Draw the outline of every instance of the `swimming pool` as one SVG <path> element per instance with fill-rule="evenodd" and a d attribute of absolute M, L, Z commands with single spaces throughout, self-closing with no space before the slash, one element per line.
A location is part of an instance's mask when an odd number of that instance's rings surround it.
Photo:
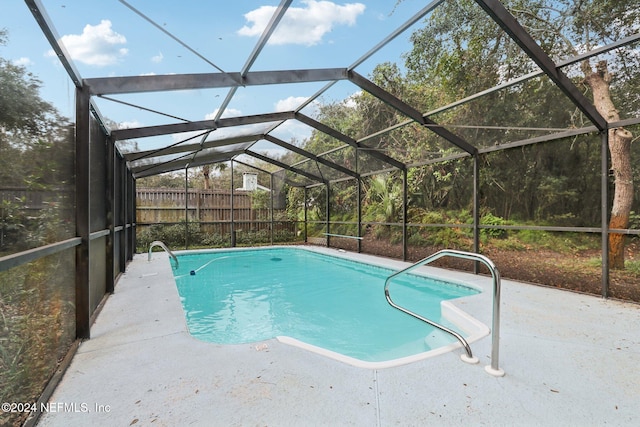
<path fill-rule="evenodd" d="M 358 366 L 369 367 L 393 366 L 448 351 L 458 346 L 454 338 L 389 306 L 384 297 L 384 281 L 394 270 L 345 258 L 343 254 L 332 256 L 303 248 L 271 248 L 186 252 L 178 254 L 179 265 L 174 274 L 190 334 L 200 340 L 222 344 L 255 343 L 274 338 L 286 343 L 296 345 Z M 394 300 L 406 307 L 461 333 L 484 329 L 451 307 L 444 317 L 442 310 L 442 301 L 474 295 L 478 290 L 468 286 L 436 280 L 409 273 L 393 281 Z"/>

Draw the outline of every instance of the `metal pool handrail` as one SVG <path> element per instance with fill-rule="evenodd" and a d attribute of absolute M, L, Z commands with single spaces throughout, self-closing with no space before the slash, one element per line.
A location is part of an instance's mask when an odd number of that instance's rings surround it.
<path fill-rule="evenodd" d="M 163 242 L 159 241 L 153 241 L 150 245 L 148 253 L 148 261 L 151 261 L 152 254 L 152 250 L 154 246 L 158 246 L 162 248 L 164 251 L 168 253 L 170 257 L 174 260 L 176 264 L 176 269 L 178 266 L 178 260 L 177 258 L 172 252 Z"/>
<path fill-rule="evenodd" d="M 504 371 L 499 368 L 499 329 L 500 307 L 500 289 L 501 287 L 499 271 L 493 262 L 485 256 L 479 254 L 454 250 L 445 249 L 425 258 L 406 268 L 392 274 L 386 279 L 384 289 L 386 298 L 389 304 L 395 308 L 454 336 L 463 346 L 467 354 L 461 358 L 468 363 L 477 363 L 477 358 L 473 357 L 469 345 L 463 337 L 454 331 L 436 323 L 398 305 L 391 298 L 389 292 L 389 285 L 391 280 L 396 277 L 419 267 L 425 265 L 445 256 L 449 256 L 482 262 L 490 270 L 493 280 L 493 304 L 491 365 L 485 367 L 486 372 L 494 376 L 504 376 Z"/>

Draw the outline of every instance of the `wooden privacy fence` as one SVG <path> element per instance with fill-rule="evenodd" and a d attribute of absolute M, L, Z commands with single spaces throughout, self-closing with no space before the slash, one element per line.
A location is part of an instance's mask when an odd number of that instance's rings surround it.
<path fill-rule="evenodd" d="M 231 190 L 211 190 L 189 189 L 187 193 L 182 189 L 162 189 L 138 188 L 136 198 L 137 207 L 136 212 L 137 226 L 146 226 L 156 224 L 171 224 L 184 223 L 186 217 L 189 223 L 209 224 L 231 222 L 232 218 L 234 222 L 243 223 L 256 223 L 270 221 L 270 209 L 253 208 L 251 193 L 244 191 L 233 191 L 233 217 L 232 213 Z"/>
<path fill-rule="evenodd" d="M 14 205 L 22 210 L 29 211 L 37 211 L 46 208 L 48 203 L 57 202 L 64 200 L 68 200 L 74 197 L 74 189 L 66 187 L 56 187 L 58 186 L 41 189 L 33 189 L 25 187 L 4 187 L 0 188 L 0 205 L 5 206 Z"/>

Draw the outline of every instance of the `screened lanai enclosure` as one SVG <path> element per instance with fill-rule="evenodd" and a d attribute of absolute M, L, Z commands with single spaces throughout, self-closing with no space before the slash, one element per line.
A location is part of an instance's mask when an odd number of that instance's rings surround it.
<path fill-rule="evenodd" d="M 174 249 L 272 244 L 312 244 L 415 261 L 446 247 L 480 253 L 492 258 L 505 278 L 640 302 L 640 173 L 637 140 L 640 130 L 640 3 L 636 0 L 508 0 L 332 2 L 315 0 L 224 3 L 119 0 L 78 2 L 27 0 L 3 3 L 0 23 L 0 387 L 4 401 L 34 401 L 55 383 L 59 366 L 74 353 L 80 339 L 90 338 L 92 321 L 136 252 L 146 252 L 153 240 L 162 240 Z M 471 261 L 449 262 L 444 267 L 487 273 Z M 248 189 L 242 177 L 258 180 Z"/>

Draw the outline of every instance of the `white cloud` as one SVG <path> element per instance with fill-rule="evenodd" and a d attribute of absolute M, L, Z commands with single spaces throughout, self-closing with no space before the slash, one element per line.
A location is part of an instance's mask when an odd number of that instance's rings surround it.
<path fill-rule="evenodd" d="M 22 57 L 13 61 L 13 64 L 17 66 L 21 66 L 26 67 L 34 64 L 32 60 L 26 57 Z"/>
<path fill-rule="evenodd" d="M 295 120 L 288 120 L 277 128 L 274 132 L 273 135 L 287 142 L 291 142 L 295 141 L 300 142 L 310 138 L 313 129 L 309 126 Z"/>
<path fill-rule="evenodd" d="M 238 117 L 242 115 L 240 110 L 235 109 L 231 108 L 227 108 L 221 116 L 221 118 L 226 117 Z M 215 109 L 213 112 L 206 114 L 205 119 L 206 120 L 211 120 L 215 119 L 219 111 L 219 109 Z"/>
<path fill-rule="evenodd" d="M 125 121 L 117 123 L 117 129 L 124 129 L 137 128 L 142 126 L 142 124 L 135 120 L 133 121 Z"/>
<path fill-rule="evenodd" d="M 311 135 L 312 129 L 308 126 L 296 120 L 288 120 L 278 127 L 275 132 L 278 137 L 286 141 L 302 141 L 309 138 Z M 287 98 L 277 101 L 275 105 L 275 110 L 279 112 L 292 111 L 296 110 L 301 105 L 307 101 L 308 97 L 297 97 L 291 96 Z M 318 101 L 313 101 L 304 108 L 302 112 L 307 115 L 314 116 L 320 105 Z"/>
<path fill-rule="evenodd" d="M 127 44 L 126 37 L 112 30 L 112 22 L 108 20 L 102 20 L 99 25 L 93 26 L 88 24 L 84 28 L 81 35 L 71 34 L 62 36 L 61 40 L 65 46 L 72 58 L 87 65 L 100 66 L 112 65 L 116 63 L 128 53 L 128 49 L 120 46 Z M 50 51 L 49 56 L 55 56 L 54 51 Z"/>
<path fill-rule="evenodd" d="M 281 45 L 286 44 L 300 44 L 310 46 L 320 43 L 324 35 L 332 31 L 333 27 L 337 25 L 354 25 L 358 16 L 364 12 L 366 6 L 361 3 L 349 3 L 342 6 L 329 1 L 303 0 L 304 8 L 296 7 L 289 8 L 276 30 L 269 40 L 269 44 Z M 249 24 L 241 28 L 237 33 L 242 36 L 260 36 L 276 10 L 276 6 L 263 6 L 244 15 Z"/>
<path fill-rule="evenodd" d="M 153 56 L 151 59 L 151 61 L 155 63 L 159 63 L 163 61 L 164 56 L 163 56 L 162 52 L 159 52 L 158 55 Z"/>
<path fill-rule="evenodd" d="M 296 109 L 308 99 L 307 97 L 295 97 L 291 96 L 287 98 L 277 101 L 275 105 L 275 110 L 278 112 L 294 111 Z"/>
<path fill-rule="evenodd" d="M 359 91 L 349 96 L 342 101 L 342 105 L 343 105 L 348 108 L 356 108 L 357 106 L 357 97 L 358 99 L 362 95 L 362 91 Z"/>

